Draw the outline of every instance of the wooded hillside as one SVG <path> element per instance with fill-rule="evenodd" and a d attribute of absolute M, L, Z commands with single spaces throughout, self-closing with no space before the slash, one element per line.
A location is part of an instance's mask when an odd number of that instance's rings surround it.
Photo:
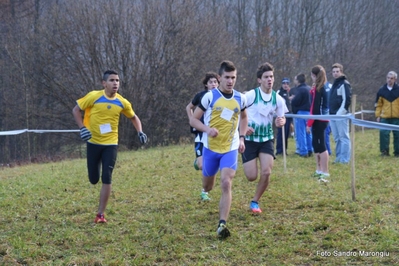
<path fill-rule="evenodd" d="M 101 75 L 107 69 L 114 69 L 120 73 L 121 83 L 120 93 L 132 102 L 134 109 L 141 119 L 150 141 L 148 145 L 165 145 L 178 142 L 184 138 L 191 138 L 185 108 L 196 92 L 203 89 L 201 81 L 206 71 L 217 71 L 220 62 L 225 59 L 233 61 L 238 69 L 237 90 L 244 91 L 257 86 L 255 72 L 259 64 L 268 61 L 276 67 L 276 78 L 275 89 L 280 87 L 281 78 L 286 76 L 292 79 L 300 72 L 305 73 L 310 81 L 310 68 L 317 63 L 326 67 L 329 80 L 333 82 L 330 71 L 331 65 L 336 62 L 341 63 L 357 97 L 357 102 L 367 109 L 373 109 L 377 89 L 385 83 L 386 74 L 391 70 L 398 71 L 398 57 L 399 0 L 340 0 L 336 1 L 322 0 L 107 0 L 0 0 L 0 131 L 28 128 L 33 129 L 77 129 L 71 111 L 77 99 L 94 89 L 101 89 Z M 26 136 L 0 136 L 0 163 L 42 156 L 50 157 L 65 149 L 82 143 L 77 133 L 40 135 L 31 133 Z M 132 149 L 140 146 L 136 133 L 127 119 L 121 119 L 120 134 L 120 146 Z"/>

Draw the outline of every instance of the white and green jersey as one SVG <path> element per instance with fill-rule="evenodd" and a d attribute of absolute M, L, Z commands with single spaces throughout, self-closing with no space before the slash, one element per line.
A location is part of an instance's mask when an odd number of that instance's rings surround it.
<path fill-rule="evenodd" d="M 271 92 L 271 94 L 266 94 L 258 87 L 246 93 L 245 95 L 247 99 L 247 106 L 248 126 L 254 129 L 254 133 L 248 136 L 246 136 L 246 140 L 257 142 L 265 142 L 269 140 L 274 139 L 273 126 L 273 118 L 275 114 L 279 117 L 283 117 L 288 111 L 285 101 L 281 96 L 274 91 Z"/>

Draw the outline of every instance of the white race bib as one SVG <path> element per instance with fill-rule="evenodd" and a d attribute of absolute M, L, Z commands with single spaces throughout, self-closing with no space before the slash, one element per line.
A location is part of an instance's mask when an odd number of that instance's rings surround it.
<path fill-rule="evenodd" d="M 220 116 L 222 118 L 228 121 L 230 121 L 234 113 L 233 111 L 227 108 L 224 108 Z"/>
<path fill-rule="evenodd" d="M 270 109 L 265 105 L 261 105 L 257 108 L 259 108 L 259 112 L 261 115 L 266 116 L 266 117 L 270 115 Z"/>
<path fill-rule="evenodd" d="M 100 130 L 101 134 L 105 134 L 110 132 L 112 131 L 111 126 L 108 122 L 107 124 L 104 124 L 100 125 Z"/>

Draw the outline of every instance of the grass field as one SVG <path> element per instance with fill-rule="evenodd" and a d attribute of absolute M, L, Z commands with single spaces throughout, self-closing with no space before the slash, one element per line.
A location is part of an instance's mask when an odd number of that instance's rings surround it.
<path fill-rule="evenodd" d="M 216 231 L 218 219 L 219 181 L 210 193 L 212 200 L 206 203 L 200 202 L 201 174 L 192 167 L 194 156 L 192 145 L 171 146 L 119 153 L 113 179 L 113 189 L 106 213 L 108 223 L 94 225 L 93 220 L 97 209 L 100 184 L 93 186 L 88 183 L 85 160 L 72 160 L 46 164 L 35 164 L 13 168 L 0 168 L 0 265 L 393 265 L 399 263 L 399 187 L 398 158 L 379 157 L 379 143 L 377 130 L 356 133 L 356 201 L 352 201 L 351 186 L 351 165 L 330 165 L 331 183 L 320 183 L 310 175 L 315 171 L 314 158 L 302 158 L 294 155 L 294 140 L 291 139 L 286 173 L 284 172 L 282 156 L 276 159 L 269 189 L 261 199 L 262 215 L 251 215 L 248 209 L 256 184 L 248 182 L 243 174 L 241 163 L 233 183 L 233 202 L 228 224 L 232 236 L 225 241 L 217 240 Z"/>

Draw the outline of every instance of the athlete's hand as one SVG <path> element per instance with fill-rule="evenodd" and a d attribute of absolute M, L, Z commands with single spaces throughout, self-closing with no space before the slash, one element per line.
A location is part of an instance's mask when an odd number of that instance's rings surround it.
<path fill-rule="evenodd" d="M 244 141 L 240 141 L 239 144 L 239 150 L 238 148 L 239 153 L 244 153 L 245 149 L 245 142 Z"/>
<path fill-rule="evenodd" d="M 81 129 L 80 127 L 80 136 L 83 141 L 87 141 L 92 138 L 92 134 L 91 133 L 86 127 L 82 127 Z"/>
<path fill-rule="evenodd" d="M 218 136 L 219 132 L 216 128 L 209 128 L 207 132 L 208 136 L 212 137 L 216 137 Z"/>
<path fill-rule="evenodd" d="M 141 132 L 138 133 L 138 134 L 140 142 L 143 144 L 145 144 L 147 141 L 147 135 L 145 133 Z"/>
<path fill-rule="evenodd" d="M 277 127 L 282 127 L 284 126 L 286 121 L 285 117 L 277 117 L 275 121 L 276 128 Z"/>
<path fill-rule="evenodd" d="M 247 136 L 253 134 L 255 130 L 251 127 L 248 127 L 247 130 L 246 134 Z"/>

